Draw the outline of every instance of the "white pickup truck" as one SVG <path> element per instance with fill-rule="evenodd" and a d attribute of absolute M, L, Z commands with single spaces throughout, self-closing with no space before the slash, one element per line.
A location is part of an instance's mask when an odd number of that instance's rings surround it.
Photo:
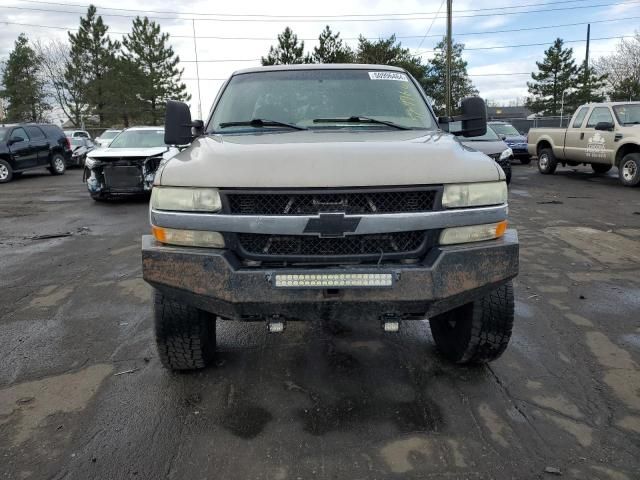
<path fill-rule="evenodd" d="M 621 183 L 626 186 L 636 186 L 640 184 L 640 102 L 611 102 L 582 105 L 574 114 L 567 128 L 532 128 L 528 134 L 528 148 L 530 155 L 538 157 L 538 169 L 543 174 L 554 174 L 558 164 L 573 166 L 581 164 L 590 164 L 595 173 L 606 173 L 614 166 L 618 168 Z"/>

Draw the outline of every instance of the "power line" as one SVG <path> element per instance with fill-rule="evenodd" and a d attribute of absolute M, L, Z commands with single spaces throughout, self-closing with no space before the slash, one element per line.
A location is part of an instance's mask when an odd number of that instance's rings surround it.
<path fill-rule="evenodd" d="M 422 38 L 417 48 L 420 49 L 422 46 L 425 40 L 429 34 L 441 10 L 444 4 L 445 0 L 442 0 L 435 17 L 433 18 L 429 27 L 425 34 Z"/>
<path fill-rule="evenodd" d="M 563 24 L 558 24 L 542 26 L 475 32 L 460 32 L 456 33 L 455 37 L 466 36 L 497 34 L 546 29 L 568 27 L 602 23 L 610 23 L 621 22 L 640 19 L 640 16 L 632 16 L 623 18 L 596 20 Z M 206 39 L 235 41 L 242 40 L 253 41 L 275 41 L 276 37 L 234 37 L 197 35 L 197 39 Z M 77 31 L 77 28 L 48 25 L 6 21 L 0 20 L 0 24 L 22 26 L 34 28 L 43 28 L 70 31 Z M 395 36 L 400 40 L 415 39 L 424 37 L 420 35 L 410 35 L 406 36 Z M 169 34 L 174 38 L 193 38 L 193 35 L 185 35 Z M 119 35 L 126 35 L 131 32 L 108 31 L 109 33 Z M 344 40 L 358 40 L 360 37 L 340 37 Z M 442 37 L 445 34 L 433 34 L 425 37 Z M 318 38 L 300 38 L 300 40 L 309 41 L 314 41 Z M 381 37 L 380 35 L 373 37 L 365 37 L 369 40 L 375 40 Z"/>
<path fill-rule="evenodd" d="M 186 15 L 225 17 L 233 18 L 237 17 L 260 18 L 294 19 L 303 18 L 318 18 L 322 19 L 329 18 L 360 17 L 396 17 L 438 14 L 441 9 L 440 7 L 437 12 L 418 12 L 396 13 L 362 14 L 313 15 L 285 15 L 263 14 L 240 14 L 218 13 L 191 12 L 183 11 L 127 9 L 128 8 L 110 7 L 102 6 L 93 4 L 97 9 L 130 12 L 137 12 L 145 14 L 151 13 L 158 14 Z M 563 0 L 554 2 L 532 3 L 482 8 L 474 9 L 464 9 L 454 10 L 454 13 L 499 10 L 524 8 L 534 6 L 541 6 L 571 3 L 580 3 L 592 0 Z M 26 3 L 62 6 L 88 8 L 87 4 L 68 3 L 38 0 L 17 0 Z"/>
<path fill-rule="evenodd" d="M 394 21 L 409 21 L 430 20 L 434 17 L 423 17 L 399 18 L 395 17 L 383 18 L 365 18 L 349 19 L 345 18 L 339 19 L 327 17 L 309 19 L 309 18 L 293 19 L 290 21 L 310 23 L 323 23 L 327 21 L 331 21 L 340 23 L 349 22 L 371 22 Z M 241 22 L 259 22 L 266 23 L 287 21 L 282 19 L 266 18 L 257 19 L 255 18 L 206 18 L 202 16 L 185 18 L 148 16 L 148 18 L 155 19 L 189 21 Z M 8 6 L 2 5 L 0 8 L 16 10 L 39 11 L 49 13 L 64 13 L 76 15 L 81 15 L 82 12 L 75 11 L 15 6 Z M 500 12 L 500 16 L 537 13 L 541 12 L 548 13 L 554 11 L 574 10 L 579 7 L 574 6 L 566 7 L 551 8 L 532 10 L 526 10 L 515 12 Z M 586 9 L 610 6 L 637 4 L 639 0 L 627 0 L 627 1 L 586 5 L 578 8 Z M 478 13 L 467 15 L 456 15 L 456 18 L 465 18 L 494 16 L 498 13 L 493 12 L 491 13 Z M 111 13 L 99 14 L 104 17 L 112 17 L 135 18 L 139 15 L 131 15 Z"/>

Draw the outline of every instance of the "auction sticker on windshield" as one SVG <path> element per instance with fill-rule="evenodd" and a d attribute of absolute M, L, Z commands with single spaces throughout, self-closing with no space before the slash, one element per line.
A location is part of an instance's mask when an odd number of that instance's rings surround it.
<path fill-rule="evenodd" d="M 405 74 L 396 72 L 368 72 L 370 79 L 375 80 L 392 80 L 399 81 L 408 82 L 408 78 Z"/>

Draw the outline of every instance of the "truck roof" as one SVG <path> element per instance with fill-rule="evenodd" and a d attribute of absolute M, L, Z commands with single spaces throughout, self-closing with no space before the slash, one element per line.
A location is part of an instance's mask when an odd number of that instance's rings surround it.
<path fill-rule="evenodd" d="M 312 70 L 327 69 L 335 70 L 342 69 L 381 70 L 404 72 L 406 71 L 404 69 L 399 67 L 386 65 L 366 64 L 297 64 L 293 65 L 280 65 L 253 67 L 235 71 L 232 75 L 268 71 Z"/>
<path fill-rule="evenodd" d="M 616 101 L 614 102 L 593 102 L 582 105 L 583 106 L 596 106 L 594 105 L 607 106 L 625 105 L 634 104 L 640 104 L 640 101 Z"/>

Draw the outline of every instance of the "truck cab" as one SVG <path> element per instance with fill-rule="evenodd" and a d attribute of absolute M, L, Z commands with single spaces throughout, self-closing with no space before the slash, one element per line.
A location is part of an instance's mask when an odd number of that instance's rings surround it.
<path fill-rule="evenodd" d="M 511 281 L 518 273 L 518 242 L 516 230 L 507 228 L 507 191 L 504 172 L 487 156 L 468 147 L 442 127 L 451 122 L 461 121 L 460 135 L 477 136 L 486 132 L 486 106 L 478 97 L 463 100 L 461 117 L 437 118 L 419 84 L 403 69 L 385 65 L 284 65 L 248 69 L 234 73 L 221 89 L 206 122 L 192 119 L 187 105 L 175 101 L 167 104 L 165 143 L 189 147 L 161 164 L 157 172 L 150 205 L 151 234 L 142 238 L 143 278 L 154 287 L 154 312 L 158 350 L 163 365 L 174 370 L 200 368 L 210 363 L 215 351 L 216 319 L 263 322 L 270 332 L 282 332 L 288 322 L 356 315 L 379 322 L 385 332 L 397 332 L 403 322 L 429 318 L 436 344 L 445 356 L 456 363 L 488 362 L 501 356 L 511 336 L 514 306 Z"/>

